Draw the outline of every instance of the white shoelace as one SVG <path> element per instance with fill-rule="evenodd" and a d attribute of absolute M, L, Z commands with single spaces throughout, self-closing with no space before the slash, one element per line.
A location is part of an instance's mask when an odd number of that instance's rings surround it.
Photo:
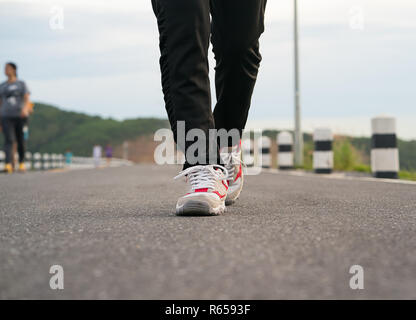
<path fill-rule="evenodd" d="M 228 179 L 233 179 L 235 172 L 236 165 L 242 164 L 244 167 L 244 163 L 241 159 L 241 153 L 239 152 L 230 152 L 228 153 L 223 153 L 221 154 L 221 158 L 224 163 L 226 170 L 227 168 L 228 174 Z"/>
<path fill-rule="evenodd" d="M 197 165 L 199 166 L 194 166 L 186 169 L 180 172 L 174 179 L 178 179 L 186 176 L 188 181 L 191 185 L 192 190 L 207 188 L 215 188 L 215 182 L 227 179 L 229 174 L 227 169 L 225 167 L 218 165 L 205 165 L 207 166 Z M 219 169 L 221 170 L 216 170 L 216 168 Z"/>

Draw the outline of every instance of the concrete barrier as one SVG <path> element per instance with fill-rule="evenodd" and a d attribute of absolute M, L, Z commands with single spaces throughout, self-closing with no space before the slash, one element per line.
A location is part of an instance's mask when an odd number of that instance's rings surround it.
<path fill-rule="evenodd" d="M 32 156 L 31 152 L 28 152 L 28 150 L 25 154 L 25 167 L 27 171 L 30 171 L 32 168 Z"/>
<path fill-rule="evenodd" d="M 42 169 L 45 170 L 49 170 L 50 166 L 50 158 L 49 154 L 45 153 L 44 155 L 43 153 L 42 160 Z"/>
<path fill-rule="evenodd" d="M 53 153 L 51 159 L 51 163 L 52 169 L 54 169 L 58 168 L 57 163 L 57 154 Z"/>
<path fill-rule="evenodd" d="M 37 152 L 32 154 L 31 152 L 27 151 L 25 154 L 25 167 L 27 171 L 34 170 L 47 170 L 57 168 L 64 168 L 64 155 L 60 154 L 46 154 L 48 153 L 42 154 Z M 0 150 L 0 171 L 4 171 L 5 167 L 5 155 L 4 151 Z M 17 169 L 19 164 L 18 161 L 18 156 L 19 155 L 15 154 L 15 166 Z"/>
<path fill-rule="evenodd" d="M 293 169 L 293 138 L 291 133 L 287 131 L 282 131 L 277 135 L 278 151 L 277 155 L 278 163 L 278 167 L 280 170 L 284 170 Z"/>
<path fill-rule="evenodd" d="M 5 152 L 1 150 L 0 151 L 0 171 L 4 171 L 5 169 Z"/>
<path fill-rule="evenodd" d="M 49 169 L 54 169 L 54 159 L 55 155 L 52 153 L 50 154 L 49 155 Z"/>
<path fill-rule="evenodd" d="M 397 146 L 396 129 L 396 118 L 385 116 L 380 116 L 372 119 L 371 123 L 372 127 L 371 159 L 371 167 L 374 178 L 380 178 L 398 179 L 399 163 L 399 154 Z"/>
<path fill-rule="evenodd" d="M 32 153 L 28 151 L 25 154 L 25 166 L 27 171 L 34 170 L 46 170 L 62 168 L 75 169 L 85 169 L 94 168 L 94 159 L 89 157 L 73 157 L 70 165 L 66 166 L 65 161 L 65 156 L 62 154 L 54 154 L 56 153 L 48 154 L 49 153 L 42 154 L 38 152 Z M 128 166 L 133 165 L 133 162 L 126 160 L 117 158 L 113 158 L 110 165 L 112 167 Z M 0 150 L 0 171 L 4 171 L 5 167 L 5 155 L 4 151 Z M 16 157 L 17 160 L 17 154 Z"/>
<path fill-rule="evenodd" d="M 332 144 L 333 138 L 331 130 L 325 128 L 315 129 L 313 136 L 314 143 L 313 164 L 314 171 L 319 174 L 323 173 L 327 174 L 332 172 L 333 168 L 333 157 Z"/>
<path fill-rule="evenodd" d="M 251 139 L 243 139 L 242 142 L 241 146 L 242 148 L 242 155 L 243 161 L 247 167 L 253 167 L 254 165 L 254 141 Z"/>
<path fill-rule="evenodd" d="M 63 162 L 61 158 L 61 154 L 56 154 L 56 164 L 57 168 L 62 168 L 62 163 L 63 165 L 62 161 Z"/>
<path fill-rule="evenodd" d="M 40 153 L 37 152 L 33 154 L 32 159 L 32 166 L 33 170 L 42 170 L 42 157 Z"/>
<path fill-rule="evenodd" d="M 64 166 L 64 156 L 63 154 L 59 154 L 58 157 L 58 164 L 59 168 L 63 168 Z"/>
<path fill-rule="evenodd" d="M 52 156 L 51 162 L 53 170 L 54 169 L 58 168 L 58 159 L 57 154 L 53 153 Z"/>
<path fill-rule="evenodd" d="M 272 163 L 271 152 L 270 153 L 271 145 L 271 140 L 268 136 L 263 136 L 258 139 L 258 148 L 261 161 L 260 162 L 262 168 L 270 168 Z"/>

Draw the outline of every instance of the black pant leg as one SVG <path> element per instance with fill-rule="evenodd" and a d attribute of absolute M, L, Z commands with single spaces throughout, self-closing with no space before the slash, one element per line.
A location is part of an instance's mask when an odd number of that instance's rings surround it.
<path fill-rule="evenodd" d="M 186 134 L 192 129 L 201 129 L 208 138 L 208 130 L 214 128 L 214 121 L 211 107 L 210 84 L 208 74 L 208 52 L 210 32 L 210 7 L 209 0 L 152 0 L 153 8 L 157 19 L 160 36 L 160 65 L 162 77 L 162 86 L 166 108 L 173 133 L 178 146 L 182 150 L 187 150 L 193 141 L 184 143 L 183 138 L 177 136 L 177 121 L 184 121 Z"/>
<path fill-rule="evenodd" d="M 18 118 L 16 119 L 15 120 L 15 124 L 14 129 L 15 127 L 15 133 L 17 144 L 17 148 L 19 159 L 19 163 L 23 163 L 25 160 L 25 143 L 23 129 L 24 126 L 26 121 L 22 118 Z"/>
<path fill-rule="evenodd" d="M 15 132 L 14 123 L 12 119 L 10 118 L 3 118 L 2 121 L 2 129 L 4 137 L 4 150 L 6 158 L 6 160 L 5 158 L 6 164 L 11 164 L 12 160 L 13 144 L 15 140 Z"/>
<path fill-rule="evenodd" d="M 259 39 L 264 30 L 264 16 L 266 0 L 211 0 L 212 24 L 212 40 L 216 63 L 216 72 L 215 79 L 217 102 L 214 112 L 215 125 L 217 129 L 238 129 L 241 135 L 246 123 L 251 102 L 251 98 L 256 81 L 261 59 L 259 48 Z"/>

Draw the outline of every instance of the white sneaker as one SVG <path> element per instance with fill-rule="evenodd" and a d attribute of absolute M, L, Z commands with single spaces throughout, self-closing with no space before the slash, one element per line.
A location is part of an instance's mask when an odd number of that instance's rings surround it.
<path fill-rule="evenodd" d="M 219 215 L 225 211 L 225 200 L 227 196 L 228 185 L 227 180 L 228 174 L 227 169 L 219 165 L 197 165 L 183 170 L 175 179 L 182 177 L 186 177 L 186 181 L 190 184 L 190 190 L 186 195 L 178 199 L 176 207 L 176 215 Z"/>
<path fill-rule="evenodd" d="M 229 188 L 225 202 L 226 205 L 230 205 L 234 203 L 238 198 L 241 192 L 243 185 L 244 179 L 242 167 L 241 154 L 241 140 L 240 144 L 230 148 L 226 147 L 220 149 L 220 155 L 225 167 L 228 172 L 228 184 Z"/>

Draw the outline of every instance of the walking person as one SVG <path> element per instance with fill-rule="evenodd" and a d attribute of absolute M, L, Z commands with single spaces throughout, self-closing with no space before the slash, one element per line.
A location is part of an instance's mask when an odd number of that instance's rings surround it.
<path fill-rule="evenodd" d="M 33 112 L 34 104 L 30 102 L 27 105 L 27 107 L 23 113 L 22 111 L 23 131 L 23 136 L 24 146 L 26 146 L 26 144 L 29 138 L 29 126 L 28 128 L 29 117 Z M 12 157 L 11 161 L 13 169 L 14 171 L 15 169 L 15 165 L 17 164 L 17 160 L 15 156 L 17 153 L 17 142 L 16 140 L 13 144 L 12 149 L 12 154 L 11 152 Z M 20 170 L 25 172 L 25 167 L 24 170 Z"/>
<path fill-rule="evenodd" d="M 64 155 L 65 159 L 65 165 L 68 167 L 70 167 L 72 163 L 73 154 L 70 149 L 67 149 Z"/>
<path fill-rule="evenodd" d="M 113 156 L 113 149 L 111 145 L 109 144 L 107 144 L 105 149 L 106 165 L 109 166 L 111 165 L 111 161 Z"/>
<path fill-rule="evenodd" d="M 93 159 L 95 168 L 99 168 L 101 163 L 102 151 L 102 147 L 100 145 L 96 144 L 93 148 Z"/>
<path fill-rule="evenodd" d="M 152 0 L 153 9 L 156 16 L 160 35 L 160 64 L 164 97 L 167 112 L 176 143 L 184 151 L 186 160 L 183 171 L 177 177 L 185 176 L 190 188 L 189 192 L 178 200 L 175 212 L 180 215 L 213 215 L 222 213 L 225 209 L 225 205 L 231 204 L 239 197 L 243 184 L 243 175 L 241 165 L 241 135 L 246 123 L 261 59 L 259 48 L 259 39 L 264 30 L 264 14 L 267 0 Z M 194 141 L 181 141 L 178 137 L 179 121 L 184 123 L 186 136 L 191 129 L 200 129 L 205 135 L 206 153 L 196 155 L 199 160 L 190 162 L 188 150 Z M 210 38 L 212 43 L 216 62 L 215 80 L 217 103 L 213 112 L 211 108 L 211 99 L 208 62 L 208 50 Z M 237 131 L 240 139 L 236 142 L 227 140 L 226 145 L 214 145 L 217 141 L 208 138 L 211 129 Z M 211 158 L 208 150 L 215 150 L 217 155 Z"/>
<path fill-rule="evenodd" d="M 29 100 L 29 91 L 24 81 L 18 80 L 17 75 L 17 68 L 16 64 L 10 62 L 5 64 L 5 74 L 8 80 L 0 84 L 0 110 L 1 126 L 4 136 L 4 149 L 6 156 L 6 160 L 5 169 L 7 173 L 13 173 L 13 161 L 14 157 L 13 152 L 13 145 L 15 141 L 17 144 L 17 150 L 19 158 L 19 171 L 24 172 L 25 168 L 24 162 L 25 152 L 24 127 L 25 127 L 32 105 Z"/>

